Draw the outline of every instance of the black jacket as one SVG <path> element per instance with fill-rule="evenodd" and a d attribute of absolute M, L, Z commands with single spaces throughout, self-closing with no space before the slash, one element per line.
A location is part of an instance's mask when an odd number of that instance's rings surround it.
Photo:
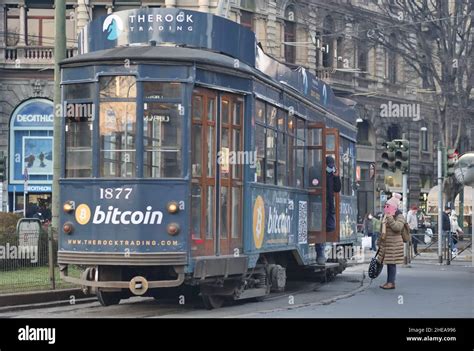
<path fill-rule="evenodd" d="M 451 229 L 451 225 L 449 215 L 445 212 L 443 212 L 442 215 L 442 229 L 445 231 L 450 231 Z"/>
<path fill-rule="evenodd" d="M 337 193 L 341 191 L 342 183 L 341 185 L 341 180 L 339 176 L 335 176 L 334 173 L 330 173 L 326 172 L 326 195 L 327 211 L 330 213 L 335 213 L 335 208 L 334 193 Z"/>

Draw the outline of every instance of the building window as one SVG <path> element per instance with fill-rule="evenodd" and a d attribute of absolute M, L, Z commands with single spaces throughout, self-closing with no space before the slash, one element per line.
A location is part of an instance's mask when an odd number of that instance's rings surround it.
<path fill-rule="evenodd" d="M 240 20 L 240 24 L 244 27 L 252 31 L 254 31 L 253 22 L 253 14 L 250 12 L 241 10 Z"/>
<path fill-rule="evenodd" d="M 393 124 L 389 126 L 387 130 L 387 140 L 390 141 L 394 140 L 395 139 L 401 139 L 401 131 L 399 126 L 395 124 Z"/>
<path fill-rule="evenodd" d="M 364 120 L 363 122 L 357 124 L 357 144 L 361 145 L 372 146 L 372 144 L 370 141 L 369 136 L 370 126 L 368 122 Z"/>
<path fill-rule="evenodd" d="M 14 46 L 18 45 L 20 38 L 20 25 L 19 8 L 8 8 L 7 17 L 7 22 L 6 45 L 9 46 Z"/>
<path fill-rule="evenodd" d="M 396 50 L 390 50 L 389 48 L 388 54 L 388 58 L 387 62 L 388 68 L 388 79 L 390 83 L 395 84 L 397 80 L 397 55 L 395 51 Z M 391 47 L 396 48 L 397 46 L 397 39 L 394 33 L 393 35 L 390 35 L 389 42 Z"/>
<path fill-rule="evenodd" d="M 324 19 L 323 26 L 323 49 L 324 47 L 323 56 L 323 67 L 333 67 L 334 45 L 335 40 L 332 36 L 335 31 L 335 26 L 332 17 L 328 16 Z"/>
<path fill-rule="evenodd" d="M 285 54 L 285 61 L 288 63 L 296 63 L 296 47 L 294 44 L 296 41 L 296 29 L 295 16 L 295 12 L 293 6 L 288 6 L 285 12 L 284 30 Z"/>
<path fill-rule="evenodd" d="M 420 131 L 421 137 L 420 143 L 421 145 L 421 151 L 425 152 L 429 152 L 429 137 L 427 128 L 425 131 L 424 129 Z"/>
<path fill-rule="evenodd" d="M 368 49 L 366 44 L 364 43 L 359 43 L 358 46 L 358 58 L 357 56 L 358 67 L 361 72 L 361 73 L 364 77 L 365 74 L 368 70 Z"/>

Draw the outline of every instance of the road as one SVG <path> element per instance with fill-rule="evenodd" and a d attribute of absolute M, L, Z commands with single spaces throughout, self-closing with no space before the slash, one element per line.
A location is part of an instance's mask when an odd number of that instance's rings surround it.
<path fill-rule="evenodd" d="M 137 297 L 122 301 L 120 305 L 103 307 L 96 301 L 52 307 L 35 308 L 16 311 L 0 311 L 0 318 L 102 318 L 106 317 L 117 318 L 225 318 L 347 318 L 359 317 L 406 318 L 470 318 L 474 317 L 473 300 L 473 269 L 469 262 L 454 262 L 449 266 L 439 266 L 434 261 L 419 261 L 411 264 L 410 268 L 398 267 L 397 290 L 383 290 L 378 287 L 386 277 L 385 270 L 381 276 L 372 282 L 362 272 L 367 269 L 367 264 L 350 267 L 342 274 L 337 276 L 334 280 L 325 284 L 310 282 L 289 282 L 286 292 L 272 295 L 261 302 L 238 302 L 216 310 L 205 310 L 200 302 L 189 297 L 158 300 Z"/>

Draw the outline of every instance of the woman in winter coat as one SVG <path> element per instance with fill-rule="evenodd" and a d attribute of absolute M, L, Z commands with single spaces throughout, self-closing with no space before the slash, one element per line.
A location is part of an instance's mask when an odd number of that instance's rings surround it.
<path fill-rule="evenodd" d="M 383 289 L 395 289 L 396 269 L 396 264 L 404 264 L 404 246 L 402 236 L 401 234 L 404 227 L 405 221 L 403 214 L 397 209 L 400 202 L 401 196 L 400 194 L 394 193 L 390 199 L 385 203 L 384 211 L 385 215 L 382 221 L 382 230 L 381 235 L 378 241 L 379 249 L 378 259 L 387 265 L 387 283 L 379 287 Z"/>

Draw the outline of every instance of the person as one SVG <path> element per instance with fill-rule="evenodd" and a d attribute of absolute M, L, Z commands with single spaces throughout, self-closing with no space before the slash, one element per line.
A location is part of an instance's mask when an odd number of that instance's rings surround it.
<path fill-rule="evenodd" d="M 413 206 L 410 210 L 407 215 L 407 222 L 410 229 L 412 241 L 414 252 L 415 255 L 419 255 L 417 248 L 418 241 L 416 237 L 416 235 L 418 231 L 418 225 L 417 210 L 418 212 L 417 206 Z"/>
<path fill-rule="evenodd" d="M 382 231 L 378 241 L 379 249 L 379 255 L 377 259 L 382 261 L 387 267 L 387 282 L 379 287 L 383 289 L 395 289 L 396 271 L 396 264 L 404 264 L 404 246 L 402 236 L 401 234 L 405 224 L 405 220 L 403 214 L 398 209 L 401 199 L 401 195 L 397 193 L 393 193 L 392 197 L 387 201 L 384 207 L 384 216 L 382 220 Z"/>
<path fill-rule="evenodd" d="M 333 232 L 336 228 L 336 214 L 334 194 L 340 192 L 342 186 L 341 181 L 336 168 L 334 158 L 331 156 L 327 156 L 326 159 L 326 228 L 326 233 Z M 317 255 L 316 260 L 319 265 L 324 265 L 326 261 L 324 251 L 325 247 L 325 243 L 320 243 L 315 245 Z"/>
<path fill-rule="evenodd" d="M 379 235 L 380 237 L 381 226 L 381 222 L 383 214 L 379 212 L 379 213 L 376 214 L 372 220 L 373 224 L 372 246 L 372 250 L 375 251 L 377 250 L 377 245 L 376 245 Z"/>
<path fill-rule="evenodd" d="M 366 214 L 363 225 L 364 234 L 369 237 L 371 238 L 372 246 L 371 244 L 371 249 L 372 251 L 374 247 L 373 240 L 373 217 L 371 213 L 367 213 L 369 214 Z"/>
<path fill-rule="evenodd" d="M 450 221 L 451 207 L 449 203 L 445 206 L 445 209 L 443 213 L 442 214 L 442 226 L 443 236 L 446 237 L 450 236 L 451 230 L 451 219 Z"/>
<path fill-rule="evenodd" d="M 451 230 L 450 243 L 450 247 L 452 251 L 452 255 L 454 258 L 457 254 L 458 249 L 457 251 L 456 245 L 458 241 L 459 236 L 463 234 L 463 232 L 458 223 L 458 218 L 456 213 L 454 209 L 453 211 L 452 209 L 450 219 Z"/>

